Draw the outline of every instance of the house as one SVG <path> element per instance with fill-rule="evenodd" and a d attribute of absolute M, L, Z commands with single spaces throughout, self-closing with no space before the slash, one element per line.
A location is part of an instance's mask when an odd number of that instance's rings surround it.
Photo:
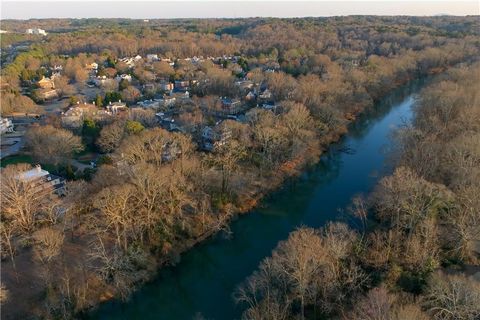
<path fill-rule="evenodd" d="M 44 88 L 46 89 L 39 89 L 35 91 L 36 95 L 40 98 L 44 100 L 46 100 L 53 99 L 58 97 L 58 92 L 54 89 L 50 89 Z"/>
<path fill-rule="evenodd" d="M 157 100 L 156 98 L 155 100 L 151 99 L 149 100 L 145 100 L 138 103 L 138 105 L 142 107 L 143 108 L 153 109 L 157 109 L 161 107 L 161 100 L 159 99 Z"/>
<path fill-rule="evenodd" d="M 121 80 L 125 80 L 129 82 L 133 81 L 132 80 L 132 76 L 128 74 L 120 74 L 122 75 L 118 75 L 115 77 L 115 81 L 120 82 Z"/>
<path fill-rule="evenodd" d="M 63 70 L 63 66 L 61 65 L 54 65 L 52 68 L 53 71 L 59 72 Z"/>
<path fill-rule="evenodd" d="M 83 125 L 83 121 L 87 118 L 92 118 L 98 120 L 103 120 L 106 118 L 111 116 L 110 112 L 98 108 L 94 104 L 90 104 L 84 103 L 83 104 L 77 103 L 77 105 L 71 107 L 65 112 L 61 113 L 61 122 L 63 127 L 74 129 L 79 128 Z"/>
<path fill-rule="evenodd" d="M 168 107 L 170 107 L 174 106 L 176 102 L 176 98 L 174 97 L 165 96 L 161 99 L 159 99 L 162 104 L 163 102 L 163 106 Z"/>
<path fill-rule="evenodd" d="M 246 96 L 245 95 L 245 100 L 248 101 L 254 100 L 256 97 L 256 95 L 251 91 L 250 90 Z"/>
<path fill-rule="evenodd" d="M 178 90 L 188 90 L 189 86 L 189 81 L 182 80 L 180 81 L 175 81 L 175 83 L 174 88 Z"/>
<path fill-rule="evenodd" d="M 270 100 L 272 98 L 272 94 L 269 89 L 266 89 L 261 92 L 260 91 L 259 97 L 260 99 L 265 100 Z"/>
<path fill-rule="evenodd" d="M 239 87 L 243 90 L 247 90 L 252 89 L 254 85 L 252 81 L 248 80 L 240 80 L 235 82 L 235 85 Z"/>
<path fill-rule="evenodd" d="M 215 148 L 226 144 L 231 137 L 232 132 L 221 123 L 216 125 L 213 128 L 209 126 L 204 127 L 201 132 L 201 140 L 202 138 L 201 147 L 203 150 L 212 152 Z"/>
<path fill-rule="evenodd" d="M 167 116 L 164 112 L 160 112 L 155 114 L 162 128 L 171 132 L 185 132 L 184 128 L 177 124 L 172 116 L 168 115 Z"/>
<path fill-rule="evenodd" d="M 146 58 L 148 62 L 151 62 L 160 60 L 157 54 L 147 54 Z"/>
<path fill-rule="evenodd" d="M 175 61 L 174 63 L 170 58 L 164 58 L 160 59 L 161 61 L 166 62 L 171 66 L 173 67 L 175 65 Z"/>
<path fill-rule="evenodd" d="M 160 90 L 167 91 L 172 91 L 174 88 L 174 84 L 170 82 L 161 82 L 159 85 Z"/>
<path fill-rule="evenodd" d="M 94 78 L 93 77 L 93 82 L 95 86 L 99 87 L 107 85 L 109 82 L 113 82 L 116 80 L 108 78 L 105 76 L 98 76 Z"/>
<path fill-rule="evenodd" d="M 26 30 L 26 34 L 40 35 L 45 36 L 47 35 L 46 31 L 42 29 L 38 28 L 31 28 L 33 29 L 28 29 Z"/>
<path fill-rule="evenodd" d="M 0 132 L 1 134 L 14 131 L 14 126 L 10 118 L 4 118 L 0 117 Z"/>
<path fill-rule="evenodd" d="M 97 70 L 98 68 L 98 64 L 96 62 L 92 62 L 94 63 L 88 64 L 85 66 L 87 70 Z"/>
<path fill-rule="evenodd" d="M 142 57 L 138 55 L 134 57 L 125 57 L 118 60 L 126 64 L 129 68 L 133 68 L 134 67 L 136 62 L 140 61 L 142 58 Z"/>
<path fill-rule="evenodd" d="M 118 115 L 129 110 L 125 103 L 121 102 L 121 100 L 117 101 L 119 102 L 113 102 L 115 103 L 110 102 L 109 105 L 107 105 L 106 109 L 110 112 L 114 115 Z"/>
<path fill-rule="evenodd" d="M 186 92 L 178 92 L 170 93 L 168 96 L 171 98 L 175 98 L 177 100 L 182 100 L 182 101 L 190 99 L 190 95 L 189 91 L 184 91 Z"/>
<path fill-rule="evenodd" d="M 192 63 L 197 64 L 203 61 L 203 57 L 199 57 L 195 56 L 191 59 Z"/>
<path fill-rule="evenodd" d="M 238 112 L 240 107 L 241 107 L 241 101 L 238 99 L 232 99 L 224 97 L 225 98 L 221 98 L 221 104 L 224 111 L 226 111 L 231 114 Z"/>
<path fill-rule="evenodd" d="M 61 177 L 51 174 L 47 171 L 42 169 L 40 165 L 36 165 L 33 169 L 23 172 L 19 173 L 16 178 L 21 181 L 24 182 L 32 183 L 36 194 L 40 198 L 51 193 L 55 193 L 59 195 L 65 195 L 65 179 Z"/>
<path fill-rule="evenodd" d="M 101 110 L 97 108 L 98 107 L 94 104 L 87 104 L 86 102 L 82 104 L 78 102 L 77 105 L 71 107 L 65 112 L 61 114 L 64 116 L 73 116 L 90 115 L 94 115 Z"/>
<path fill-rule="evenodd" d="M 270 101 L 270 102 L 263 103 L 261 106 L 263 109 L 268 110 L 276 111 L 276 110 L 279 106 L 275 104 L 276 103 Z"/>
<path fill-rule="evenodd" d="M 47 77 L 47 78 L 43 76 L 37 83 L 38 87 L 42 88 L 43 89 L 54 89 L 55 87 L 54 81 L 50 78 Z"/>

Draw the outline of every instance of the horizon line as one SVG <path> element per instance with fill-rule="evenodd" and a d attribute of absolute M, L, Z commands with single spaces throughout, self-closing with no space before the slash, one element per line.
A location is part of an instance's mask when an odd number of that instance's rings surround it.
<path fill-rule="evenodd" d="M 85 20 L 89 19 L 108 20 L 182 20 L 230 20 L 253 19 L 293 19 L 316 18 L 354 17 L 366 17 L 370 16 L 379 17 L 439 17 L 437 18 L 446 17 L 480 17 L 480 14 L 467 14 L 463 15 L 449 14 L 444 14 L 440 13 L 438 14 L 412 15 L 406 14 L 348 14 L 308 16 L 309 15 L 301 16 L 258 16 L 220 17 L 177 17 L 163 18 L 141 17 L 98 17 L 93 16 L 91 17 L 62 17 L 22 18 L 4 18 L 0 17 L 0 21 L 12 21 L 20 20 L 18 21 L 39 20 Z"/>

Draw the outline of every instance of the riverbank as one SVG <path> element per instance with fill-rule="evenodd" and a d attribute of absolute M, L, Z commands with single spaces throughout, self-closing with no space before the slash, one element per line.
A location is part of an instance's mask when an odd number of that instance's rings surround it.
<path fill-rule="evenodd" d="M 300 173 L 307 169 L 306 165 L 303 163 L 301 167 L 297 167 L 299 170 L 296 175 L 288 176 L 284 176 L 283 180 L 276 180 L 275 190 L 272 186 L 269 193 L 265 193 L 257 196 L 255 204 L 250 207 L 245 207 L 247 210 L 239 212 L 239 214 L 248 212 L 252 212 L 256 205 L 262 201 L 260 200 L 264 198 L 268 194 L 270 198 L 273 191 L 274 194 L 276 189 L 278 193 L 278 189 L 283 186 L 283 184 L 287 178 L 295 176 L 298 177 Z M 217 241 L 212 239 L 212 236 L 216 233 L 213 232 L 201 238 L 201 240 L 197 239 L 194 241 L 192 241 L 187 245 L 182 248 L 181 249 L 184 254 L 195 255 L 190 249 L 200 243 L 215 241 L 213 242 Z M 335 142 L 333 141 L 337 141 L 344 136 L 340 134 L 330 140 L 332 142 L 328 145 L 330 146 Z M 168 273 L 172 272 L 165 262 L 161 265 L 160 272 L 165 268 L 169 269 Z M 357 120 L 360 119 L 362 122 L 362 113 L 358 113 L 356 116 Z M 254 212 L 259 210 L 263 210 L 263 204 L 260 208 L 256 207 L 257 208 Z M 241 219 L 236 219 L 235 223 L 238 223 L 239 220 L 246 219 L 242 217 Z M 238 231 L 234 231 L 234 236 L 235 238 Z M 324 157 L 328 157 L 328 152 L 324 154 Z M 352 122 L 350 127 L 356 123 Z M 352 130 L 356 130 L 354 125 Z M 213 237 L 214 238 L 219 238 L 217 237 Z M 182 265 L 182 262 L 179 263 Z M 320 157 L 316 160 L 320 159 Z"/>
<path fill-rule="evenodd" d="M 305 171 L 290 184 L 271 193 L 254 210 L 231 223 L 232 237 L 227 238 L 222 234 L 210 238 L 183 254 L 181 262 L 173 267 L 164 266 L 154 281 L 147 284 L 125 304 L 120 302 L 108 302 L 90 317 L 94 319 L 129 319 L 133 318 L 154 319 L 160 315 L 167 319 L 191 319 L 197 312 L 201 312 L 204 317 L 214 319 L 234 319 L 239 317 L 239 312 L 233 304 L 231 295 L 237 285 L 256 268 L 260 260 L 269 255 L 278 242 L 286 238 L 290 232 L 300 225 L 319 227 L 327 221 L 337 217 L 339 208 L 345 208 L 357 192 L 368 192 L 383 172 L 384 156 L 380 151 L 387 141 L 392 125 L 400 125 L 403 119 L 408 118 L 413 99 L 409 97 L 411 92 L 416 92 L 415 88 L 406 87 L 399 90 L 365 115 L 358 117 L 356 122 L 352 123 L 349 133 L 324 153 L 319 163 Z M 341 152 L 348 148 L 352 152 Z M 149 313 L 142 312 L 149 309 Z"/>

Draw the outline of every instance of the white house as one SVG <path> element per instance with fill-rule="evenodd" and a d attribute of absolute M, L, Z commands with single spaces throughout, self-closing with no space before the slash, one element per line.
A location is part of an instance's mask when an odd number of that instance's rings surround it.
<path fill-rule="evenodd" d="M 159 59 L 158 55 L 156 54 L 147 54 L 146 58 L 148 62 L 158 61 Z"/>
<path fill-rule="evenodd" d="M 46 36 L 47 34 L 45 30 L 38 28 L 34 28 L 32 29 L 28 29 L 26 30 L 26 34 L 30 34 Z"/>
<path fill-rule="evenodd" d="M 98 76 L 93 79 L 93 83 L 98 87 L 106 85 L 107 83 L 115 81 L 116 80 L 108 78 L 105 76 Z"/>
<path fill-rule="evenodd" d="M 14 126 L 11 120 L 12 119 L 4 118 L 0 117 L 0 133 L 2 134 L 8 132 L 13 132 L 14 130 Z"/>
<path fill-rule="evenodd" d="M 47 171 L 42 169 L 40 165 L 36 165 L 33 169 L 23 172 L 19 173 L 16 178 L 21 181 L 34 183 L 36 193 L 40 196 L 39 197 L 47 194 L 51 192 L 54 192 L 60 195 L 65 194 L 65 179 L 61 177 L 51 174 Z"/>
<path fill-rule="evenodd" d="M 59 72 L 63 70 L 63 66 L 61 65 L 54 65 L 52 68 L 53 71 Z"/>
<path fill-rule="evenodd" d="M 84 104 L 77 103 L 77 105 L 71 107 L 65 112 L 61 113 L 61 122 L 63 127 L 75 129 L 81 127 L 85 118 L 104 119 L 107 117 L 111 116 L 111 113 L 105 110 L 99 109 L 96 105 L 92 104 L 82 103 Z"/>
<path fill-rule="evenodd" d="M 116 76 L 115 79 L 118 83 L 119 82 L 122 80 L 128 80 L 126 81 L 131 82 L 132 80 L 132 76 L 128 74 L 123 74 Z"/>
<path fill-rule="evenodd" d="M 121 102 L 121 100 L 120 100 L 117 102 L 111 103 L 111 101 L 109 105 L 107 105 L 107 110 L 113 114 L 114 115 L 118 114 L 121 112 L 129 110 L 125 103 Z"/>

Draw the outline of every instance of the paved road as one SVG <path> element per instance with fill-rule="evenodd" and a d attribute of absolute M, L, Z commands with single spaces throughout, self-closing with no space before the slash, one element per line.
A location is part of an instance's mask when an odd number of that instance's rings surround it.
<path fill-rule="evenodd" d="M 24 144 L 24 140 L 22 136 L 14 137 L 10 137 L 7 135 L 2 135 L 1 139 L 4 143 L 6 138 L 9 141 L 15 141 L 17 142 L 9 146 L 5 146 L 0 152 L 0 159 L 19 153 Z"/>

